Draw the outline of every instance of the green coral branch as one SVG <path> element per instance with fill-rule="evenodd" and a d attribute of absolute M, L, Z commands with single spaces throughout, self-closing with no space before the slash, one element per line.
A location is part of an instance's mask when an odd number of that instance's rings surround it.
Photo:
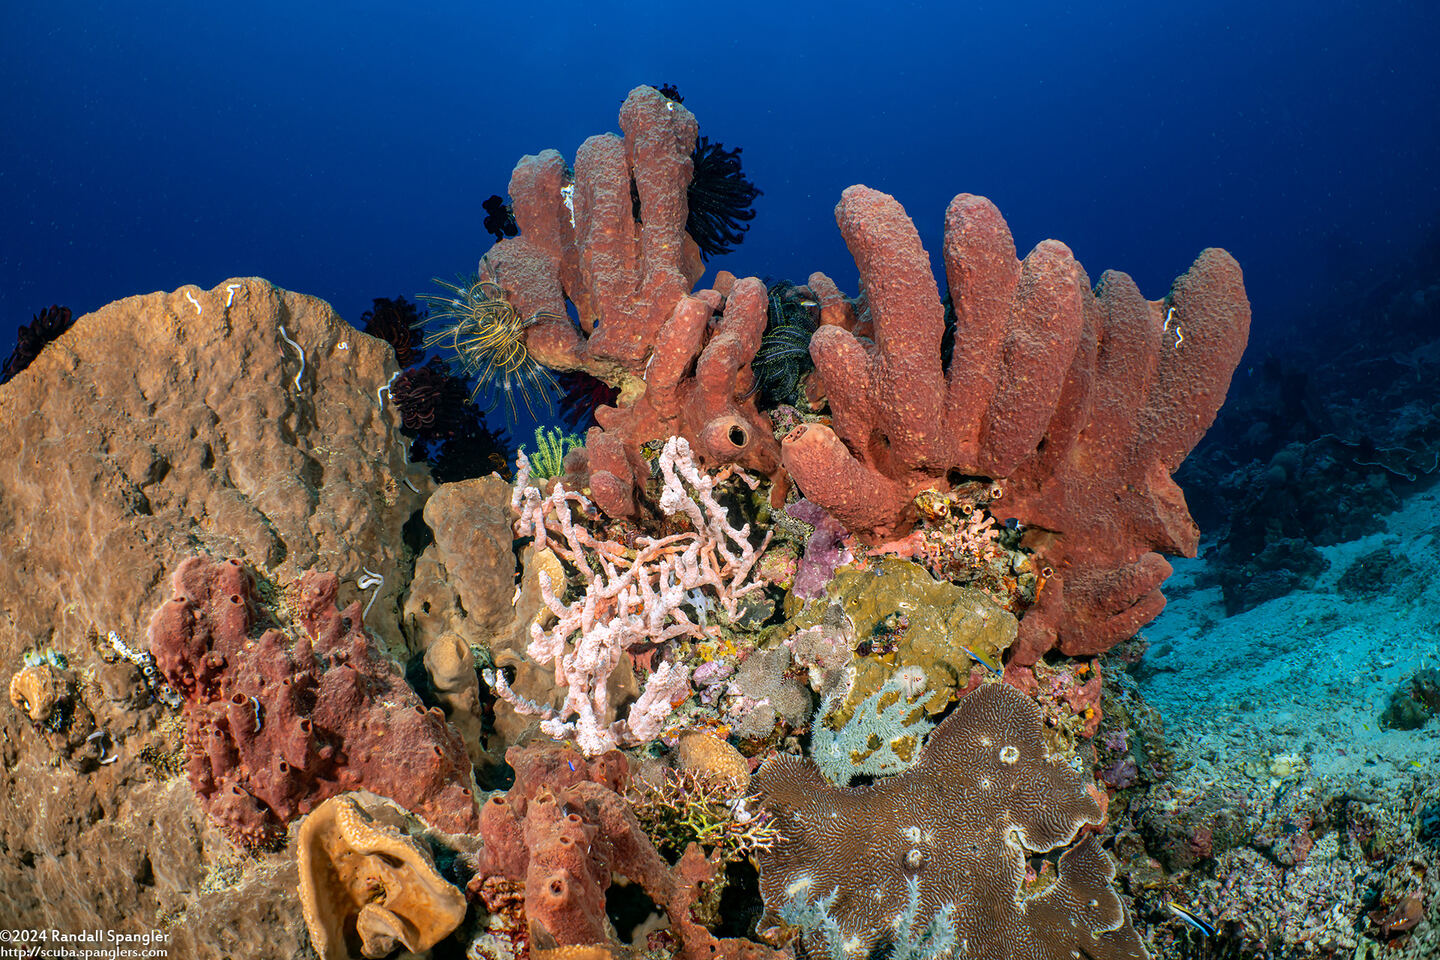
<path fill-rule="evenodd" d="M 645 782 L 631 785 L 626 795 L 639 823 L 657 847 L 663 850 L 681 851 L 693 841 L 709 851 L 717 851 L 719 862 L 731 862 L 745 858 L 760 850 L 769 850 L 781 837 L 771 814 L 762 807 L 757 796 L 746 795 L 735 781 L 688 771 L 666 770 L 659 783 Z"/>
<path fill-rule="evenodd" d="M 560 476 L 563 471 L 563 459 L 571 450 L 584 445 L 583 438 L 552 427 L 536 427 L 535 434 L 536 451 L 532 454 L 521 447 L 521 452 L 526 455 L 530 463 L 532 478 L 547 479 Z"/>

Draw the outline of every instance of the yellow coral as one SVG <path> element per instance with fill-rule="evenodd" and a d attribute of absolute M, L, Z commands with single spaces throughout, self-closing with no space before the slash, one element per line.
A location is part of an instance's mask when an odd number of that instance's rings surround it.
<path fill-rule="evenodd" d="M 676 748 L 677 759 L 682 770 L 709 779 L 721 779 L 735 781 L 741 791 L 748 787 L 750 774 L 748 762 L 736 749 L 723 739 L 706 732 L 695 731 L 682 735 Z"/>
<path fill-rule="evenodd" d="M 790 622 L 798 630 L 819 624 L 829 603 L 839 603 L 854 628 L 857 649 L 854 686 L 828 720 L 837 729 L 849 720 L 857 705 L 895 675 L 897 667 L 916 666 L 924 669 L 928 696 L 922 703 L 926 713 L 939 714 L 970 681 L 972 668 L 979 668 L 976 661 L 996 665 L 1017 634 L 1017 619 L 980 590 L 935 580 L 920 564 L 889 556 L 874 562 L 868 569 L 841 568 L 827 587 L 828 597 L 812 603 Z"/>

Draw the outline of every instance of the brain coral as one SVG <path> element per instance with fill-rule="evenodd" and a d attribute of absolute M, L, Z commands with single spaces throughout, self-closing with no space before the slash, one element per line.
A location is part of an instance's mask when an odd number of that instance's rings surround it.
<path fill-rule="evenodd" d="M 950 903 L 955 907 L 956 956 L 995 960 L 1119 960 L 1147 955 L 1110 883 L 1116 873 L 1110 859 L 1090 837 L 1075 842 L 1083 826 L 1103 822 L 1104 813 L 1078 772 L 1050 758 L 1043 743 L 1041 712 L 1032 700 L 1009 686 L 993 682 L 968 694 L 930 737 L 917 764 L 906 773 L 865 786 L 841 788 L 828 784 L 811 761 L 782 756 L 765 763 L 751 782 L 775 813 L 785 841 L 759 854 L 762 894 L 771 912 L 800 900 L 815 903 L 835 894 L 828 909 L 851 946 L 873 948 L 889 942 L 907 904 L 907 881 L 918 880 L 921 925 Z M 1027 859 L 1070 845 L 1052 872 L 1046 862 L 1027 878 Z"/>

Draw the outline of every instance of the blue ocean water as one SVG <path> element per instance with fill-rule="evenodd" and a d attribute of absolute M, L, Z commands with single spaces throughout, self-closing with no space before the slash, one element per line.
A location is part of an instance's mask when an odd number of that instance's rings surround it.
<path fill-rule="evenodd" d="M 1440 190 L 1433 173 L 1440 150 L 1440 7 L 1402 0 L 1167 3 L 735 3 L 724 5 L 279 3 L 265 0 L 230 10 L 193 2 L 4 4 L 0 16 L 0 346 L 36 311 L 57 302 L 81 314 L 123 296 L 248 274 L 327 299 L 354 322 L 374 297 L 415 296 L 435 277 L 470 270 L 491 242 L 480 226 L 484 198 L 504 191 L 516 158 L 552 146 L 568 157 L 588 134 L 615 129 L 617 105 L 637 83 L 675 83 L 711 138 L 744 149 L 744 167 L 763 193 L 746 243 L 712 265 L 739 274 L 797 279 L 823 269 L 853 293 L 856 274 L 832 221 L 842 188 L 860 182 L 897 195 L 934 253 L 947 200 L 962 190 L 990 196 L 1007 216 L 1022 250 L 1049 236 L 1066 241 L 1091 273 L 1123 268 L 1156 298 L 1205 245 L 1226 246 L 1243 264 L 1256 318 L 1252 349 L 1305 337 L 1336 298 L 1368 288 L 1432 237 Z"/>

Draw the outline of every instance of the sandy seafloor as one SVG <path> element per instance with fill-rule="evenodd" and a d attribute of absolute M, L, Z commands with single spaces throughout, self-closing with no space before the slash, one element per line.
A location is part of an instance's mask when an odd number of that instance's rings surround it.
<path fill-rule="evenodd" d="M 1440 780 L 1440 718 L 1412 731 L 1385 729 L 1378 723 L 1392 693 L 1421 667 L 1440 667 L 1440 486 L 1411 495 L 1397 512 L 1381 518 L 1382 530 L 1358 540 L 1319 549 L 1331 565 L 1313 585 L 1227 618 L 1220 588 L 1206 576 L 1205 545 L 1197 559 L 1174 561 L 1175 572 L 1164 587 L 1169 603 L 1162 615 L 1142 632 L 1150 645 L 1137 676 L 1140 692 L 1164 717 L 1167 736 L 1178 757 L 1193 764 L 1188 776 L 1203 779 L 1264 779 L 1271 767 L 1284 771 L 1288 755 L 1303 758 L 1312 776 L 1338 787 L 1373 789 L 1385 795 L 1404 782 Z M 1336 585 L 1353 562 L 1384 547 L 1407 567 L 1397 586 L 1373 598 L 1346 599 Z"/>

